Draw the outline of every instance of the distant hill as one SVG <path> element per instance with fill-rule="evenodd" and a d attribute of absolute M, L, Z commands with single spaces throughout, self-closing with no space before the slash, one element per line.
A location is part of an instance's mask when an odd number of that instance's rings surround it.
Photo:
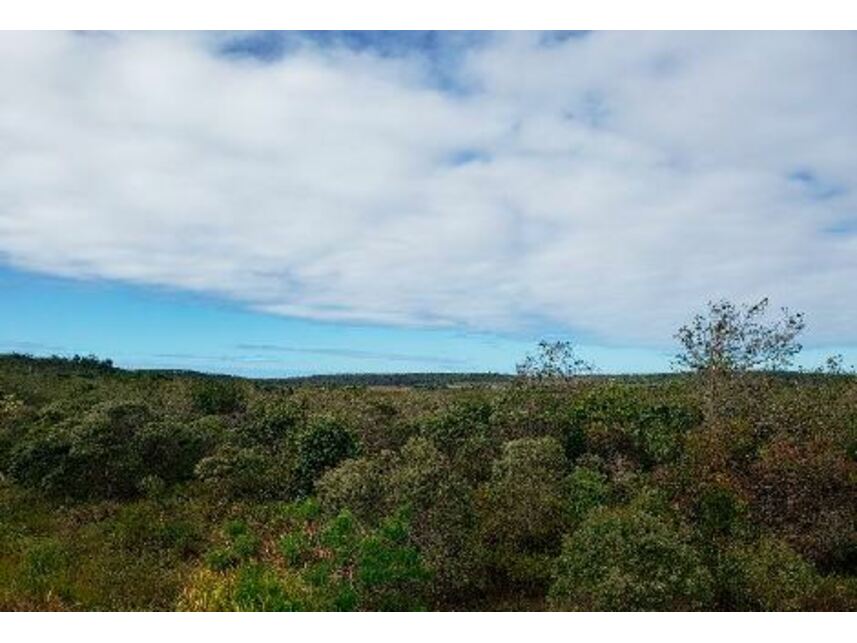
<path fill-rule="evenodd" d="M 91 377 L 108 374 L 121 377 L 200 378 L 242 379 L 251 381 L 261 388 L 274 388 L 282 386 L 301 387 L 378 387 L 437 388 L 504 385 L 513 382 L 517 376 L 506 373 L 483 372 L 361 373 L 323 374 L 275 378 L 250 378 L 218 373 L 209 373 L 179 369 L 125 369 L 115 366 L 111 359 L 101 359 L 93 355 L 65 357 L 61 356 L 39 357 L 18 353 L 0 354 L 0 368 L 7 371 L 41 372 L 59 376 L 78 376 Z M 686 377 L 686 373 L 629 374 L 589 374 L 586 379 L 611 380 L 640 385 L 650 385 L 667 380 Z M 776 373 L 780 378 L 810 378 L 853 377 L 851 373 L 832 375 L 826 373 L 790 371 Z"/>
<path fill-rule="evenodd" d="M 481 385 L 510 382 L 514 376 L 509 374 L 491 373 L 362 373 L 330 374 L 275 378 L 249 378 L 179 369 L 123 369 L 116 366 L 108 359 L 100 359 L 94 355 L 66 357 L 61 356 L 39 357 L 18 353 L 0 354 L 0 367 L 13 370 L 39 371 L 56 375 L 79 375 L 88 376 L 106 374 L 152 377 L 194 377 L 250 379 L 264 387 L 272 385 L 307 386 L 375 386 L 433 388 L 449 386 Z"/>
<path fill-rule="evenodd" d="M 315 375 L 301 377 L 279 378 L 272 380 L 263 380 L 267 383 L 283 383 L 291 385 L 328 386 L 375 386 L 423 388 L 434 388 L 452 386 L 486 385 L 507 383 L 513 380 L 514 376 L 510 374 L 490 373 L 452 373 L 437 372 L 433 373 L 366 373 Z"/>

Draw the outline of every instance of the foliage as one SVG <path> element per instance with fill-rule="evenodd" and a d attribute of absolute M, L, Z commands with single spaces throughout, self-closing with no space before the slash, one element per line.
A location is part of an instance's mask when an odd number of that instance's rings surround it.
<path fill-rule="evenodd" d="M 184 591 L 180 606 L 186 609 L 247 611 L 368 610 L 414 611 L 424 608 L 423 598 L 429 577 L 421 562 L 419 553 L 410 542 L 409 522 L 403 512 L 386 517 L 376 529 L 367 529 L 345 511 L 327 521 L 318 523 L 311 501 L 286 507 L 286 532 L 280 535 L 273 554 L 262 555 L 257 539 L 249 541 L 252 546 L 239 544 L 251 537 L 243 524 L 233 524 L 225 530 L 231 535 L 226 549 L 215 549 L 207 556 L 210 572 L 200 571 Z"/>
<path fill-rule="evenodd" d="M 503 378 L 412 379 L 422 387 L 371 387 L 358 380 L 311 382 L 252 381 L 181 373 L 136 373 L 83 361 L 0 356 L 0 609 L 157 610 L 601 609 L 854 610 L 857 606 L 857 377 L 848 373 L 732 372 L 712 386 L 708 376 L 573 377 L 574 386 L 520 386 Z"/>
<path fill-rule="evenodd" d="M 479 489 L 477 512 L 482 538 L 496 572 L 506 578 L 507 583 L 528 586 L 530 591 L 548 584 L 550 573 L 550 557 L 559 547 L 566 521 L 563 478 L 567 468 L 566 458 L 559 442 L 552 437 L 514 439 L 504 444 L 499 458 L 493 462 L 491 479 Z"/>
<path fill-rule="evenodd" d="M 689 324 L 681 327 L 675 335 L 683 349 L 675 358 L 678 366 L 697 371 L 730 372 L 751 370 L 756 368 L 781 369 L 789 366 L 794 355 L 802 349 L 796 339 L 805 326 L 803 313 L 790 313 L 786 308 L 782 309 L 782 319 L 772 323 L 765 323 L 764 318 L 769 302 L 766 297 L 755 304 L 738 306 L 727 300 L 709 302 L 707 315 L 697 314 Z"/>
<path fill-rule="evenodd" d="M 266 499 L 289 493 L 279 488 L 282 481 L 275 477 L 273 458 L 255 449 L 249 448 L 240 448 L 230 445 L 222 445 L 215 453 L 199 461 L 195 468 L 196 476 L 214 493 L 232 499 L 245 498 Z"/>
<path fill-rule="evenodd" d="M 195 381 L 192 387 L 191 392 L 194 407 L 201 413 L 206 415 L 227 414 L 239 412 L 245 408 L 245 397 L 240 384 L 231 378 L 206 378 Z"/>
<path fill-rule="evenodd" d="M 479 545 L 473 498 L 474 492 L 462 475 L 456 472 L 451 462 L 431 441 L 417 437 L 407 442 L 394 462 L 387 478 L 386 506 L 407 508 L 411 516 L 414 540 L 421 552 L 426 566 L 433 576 L 432 591 L 437 600 L 446 601 L 458 598 L 483 586 L 483 556 Z"/>
<path fill-rule="evenodd" d="M 667 522 L 644 511 L 629 508 L 599 510 L 587 517 L 578 529 L 567 538 L 558 559 L 556 580 L 550 591 L 552 606 L 562 609 L 648 611 L 653 610 L 683 610 L 704 609 L 710 606 L 712 592 L 710 575 L 701 560 L 680 531 Z"/>
<path fill-rule="evenodd" d="M 421 434 L 431 440 L 470 481 L 483 480 L 489 474 L 489 464 L 494 454 L 494 448 L 489 435 L 492 424 L 493 407 L 483 399 L 467 399 L 452 404 L 442 413 L 427 420 L 421 428 Z"/>
<path fill-rule="evenodd" d="M 305 410 L 293 402 L 277 400 L 273 403 L 260 405 L 249 418 L 238 426 L 235 432 L 235 442 L 241 447 L 275 450 L 283 446 L 285 442 L 292 438 L 305 422 Z"/>
<path fill-rule="evenodd" d="M 567 466 L 561 445 L 552 437 L 516 439 L 504 444 L 499 458 L 493 462 L 491 480 L 481 488 L 482 520 L 483 529 L 492 548 L 519 550 L 524 552 L 548 549 L 561 538 L 565 518 L 564 513 L 563 479 Z"/>
<path fill-rule="evenodd" d="M 731 490 L 721 485 L 712 485 L 703 492 L 697 505 L 695 517 L 700 531 L 707 542 L 714 542 L 720 538 L 727 538 L 737 533 L 746 514 L 746 506 Z"/>
<path fill-rule="evenodd" d="M 610 492 L 609 480 L 605 474 L 595 469 L 584 466 L 576 466 L 565 482 L 566 490 L 566 510 L 568 522 L 574 526 L 579 525 L 591 511 L 606 504 L 609 500 Z"/>
<path fill-rule="evenodd" d="M 326 471 L 340 462 L 357 454 L 357 442 L 352 434 L 344 427 L 336 421 L 328 418 L 320 418 L 312 423 L 298 438 L 296 452 L 295 488 L 298 494 L 307 495 L 312 492 L 315 481 Z"/>
<path fill-rule="evenodd" d="M 346 460 L 323 475 L 316 485 L 317 495 L 322 505 L 338 512 L 348 508 L 359 518 L 368 522 L 376 521 L 388 503 L 386 495 L 386 479 L 389 469 L 390 454 L 383 454 L 379 457 L 373 458 L 365 457 Z"/>
<path fill-rule="evenodd" d="M 674 461 L 682 451 L 686 433 L 701 422 L 701 412 L 686 402 L 654 402 L 641 398 L 637 392 L 627 387 L 608 386 L 595 390 L 584 396 L 570 409 L 567 422 L 563 427 L 563 437 L 566 455 L 572 460 L 584 452 L 591 451 L 611 460 L 620 456 L 632 459 L 647 468 Z"/>
<path fill-rule="evenodd" d="M 804 560 L 785 543 L 776 539 L 766 538 L 749 546 L 737 547 L 726 554 L 725 569 L 721 573 L 722 581 L 730 591 L 730 599 L 734 608 L 744 610 L 787 611 L 802 611 L 810 608 L 820 583 L 820 577 L 810 564 Z"/>
<path fill-rule="evenodd" d="M 154 421 L 148 406 L 133 402 L 116 402 L 98 405 L 80 421 L 51 428 L 35 427 L 25 434 L 9 455 L 9 471 L 13 478 L 25 485 L 39 489 L 50 495 L 80 498 L 91 497 L 131 497 L 139 492 L 142 479 L 155 475 L 170 484 L 191 478 L 195 466 L 210 447 L 208 436 L 179 424 L 167 424 Z"/>
<path fill-rule="evenodd" d="M 562 340 L 554 341 L 541 340 L 538 344 L 537 351 L 533 354 L 527 355 L 525 359 L 516 366 L 518 376 L 527 380 L 539 382 L 566 382 L 578 376 L 594 372 L 594 365 L 578 357 L 571 342 Z"/>

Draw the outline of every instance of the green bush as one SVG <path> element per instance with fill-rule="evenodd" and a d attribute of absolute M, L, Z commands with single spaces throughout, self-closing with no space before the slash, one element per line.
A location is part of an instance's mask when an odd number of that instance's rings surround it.
<path fill-rule="evenodd" d="M 239 413 L 246 408 L 245 394 L 239 382 L 230 378 L 205 378 L 196 380 L 193 384 L 191 391 L 191 396 L 194 407 L 197 411 L 205 415 L 215 415 Z"/>
<path fill-rule="evenodd" d="M 563 439 L 567 457 L 572 461 L 586 451 L 591 450 L 612 459 L 618 455 L 631 458 L 647 469 L 673 461 L 680 455 L 687 432 L 702 422 L 701 413 L 694 407 L 686 403 L 665 403 L 646 400 L 631 388 L 612 385 L 591 392 L 572 407 L 563 430 Z"/>
<path fill-rule="evenodd" d="M 245 498 L 254 499 L 269 499 L 285 497 L 291 494 L 288 475 L 284 476 L 277 469 L 276 462 L 271 456 L 253 449 L 230 446 L 221 446 L 215 453 L 201 460 L 195 467 L 195 473 L 198 479 L 213 493 L 233 499 Z"/>
<path fill-rule="evenodd" d="M 295 490 L 300 495 L 309 495 L 312 491 L 316 480 L 324 473 L 346 459 L 357 455 L 357 443 L 351 432 L 334 420 L 322 418 L 312 421 L 305 431 L 298 436 L 296 449 Z"/>
<path fill-rule="evenodd" d="M 194 468 L 201 459 L 210 452 L 213 446 L 213 436 L 188 425 L 171 422 L 155 422 L 144 425 L 137 433 L 132 448 L 138 453 L 140 470 L 138 481 L 149 475 L 157 476 L 168 485 L 191 479 L 194 475 Z"/>
<path fill-rule="evenodd" d="M 494 456 L 494 443 L 491 436 L 493 409 L 489 403 L 483 400 L 467 400 L 453 404 L 441 413 L 432 417 L 422 425 L 421 435 L 431 440 L 446 456 L 461 474 L 471 481 L 481 481 L 487 478 L 490 473 L 490 463 Z"/>
<path fill-rule="evenodd" d="M 458 453 L 463 445 L 476 437 L 483 436 L 487 433 L 491 425 L 492 409 L 491 405 L 483 401 L 462 401 L 452 405 L 441 413 L 429 419 L 423 427 L 422 434 L 431 440 L 448 456 Z"/>
<path fill-rule="evenodd" d="M 371 523 L 377 521 L 389 507 L 386 497 L 385 488 L 386 477 L 390 470 L 389 456 L 383 454 L 375 458 L 362 457 L 346 460 L 323 474 L 316 484 L 317 495 L 321 504 L 330 512 L 336 513 L 349 508 L 359 519 Z"/>
<path fill-rule="evenodd" d="M 732 607 L 743 610 L 786 611 L 799 611 L 811 609 L 816 593 L 819 589 L 821 580 L 814 568 L 785 543 L 775 539 L 765 538 L 749 546 L 732 548 L 725 556 L 718 574 L 722 589 Z"/>
<path fill-rule="evenodd" d="M 238 426 L 235 433 L 235 440 L 239 446 L 251 448 L 259 448 L 267 450 L 275 450 L 279 448 L 288 440 L 294 437 L 297 432 L 304 424 L 304 410 L 296 404 L 286 401 L 277 401 L 276 403 L 263 405 L 253 411 L 252 415 Z"/>
<path fill-rule="evenodd" d="M 712 596 L 711 577 L 697 554 L 680 532 L 665 521 L 637 508 L 600 509 L 590 514 L 575 532 L 566 538 L 557 565 L 555 582 L 550 590 L 550 600 L 554 609 L 594 611 L 696 610 L 710 608 Z"/>
<path fill-rule="evenodd" d="M 320 523 L 316 522 L 317 515 L 304 503 L 297 503 L 286 509 L 287 530 L 278 538 L 278 550 L 283 562 L 268 559 L 256 546 L 251 556 L 236 551 L 241 539 L 250 536 L 245 526 L 225 529 L 229 539 L 227 546 L 214 549 L 207 557 L 208 566 L 215 572 L 223 574 L 223 585 L 215 592 L 210 588 L 194 589 L 188 603 L 203 603 L 199 608 L 218 609 L 289 611 L 310 609 L 323 610 L 417 610 L 425 608 L 426 591 L 430 576 L 422 563 L 419 552 L 412 542 L 410 524 L 403 512 L 384 518 L 376 529 L 367 528 L 346 511 Z M 211 577 L 203 577 L 209 585 Z"/>
<path fill-rule="evenodd" d="M 303 606 L 300 600 L 295 597 L 289 595 L 286 587 L 277 576 L 274 571 L 259 564 L 250 564 L 240 568 L 236 584 L 230 595 L 236 611 L 247 611 L 288 612 L 301 611 Z"/>
<path fill-rule="evenodd" d="M 237 554 L 229 548 L 217 548 L 208 552 L 205 557 L 205 561 L 207 565 L 211 570 L 220 572 L 240 564 L 241 560 Z"/>
<path fill-rule="evenodd" d="M 562 446 L 552 437 L 524 438 L 508 442 L 503 445 L 500 457 L 493 463 L 490 481 L 480 489 L 482 502 L 481 523 L 490 547 L 506 551 L 534 552 L 543 551 L 559 544 L 565 524 L 565 506 L 563 480 L 567 465 Z"/>
<path fill-rule="evenodd" d="M 696 377 L 580 378 L 566 386 L 508 386 L 486 376 L 489 386 L 445 387 L 443 375 L 426 376 L 435 388 L 338 386 L 336 380 L 290 383 L 89 368 L 85 363 L 0 357 L 0 609 L 172 609 L 271 610 L 468 609 L 589 609 L 854 610 L 857 604 L 855 516 L 857 377 L 747 372 L 720 382 L 716 392 Z M 402 382 L 393 376 L 367 381 Z"/>
<path fill-rule="evenodd" d="M 10 453 L 10 473 L 18 482 L 51 495 L 78 498 L 129 498 L 140 494 L 143 480 L 155 476 L 166 484 L 172 484 L 192 478 L 195 466 L 211 447 L 211 436 L 188 425 L 156 421 L 148 407 L 137 403 L 120 402 L 100 405 L 87 414 L 80 422 L 32 428 Z"/>
<path fill-rule="evenodd" d="M 610 486 L 606 475 L 592 468 L 584 466 L 577 466 L 567 478 L 565 483 L 566 487 L 566 503 L 568 520 L 570 524 L 576 526 L 593 510 L 607 503 L 610 495 Z"/>
<path fill-rule="evenodd" d="M 356 559 L 357 571 L 357 590 L 362 609 L 390 611 L 412 611 L 425 609 L 426 584 L 431 580 L 431 573 L 424 567 L 419 551 L 411 544 L 409 523 L 404 514 L 400 513 L 384 520 L 379 528 L 362 539 L 359 545 Z"/>
<path fill-rule="evenodd" d="M 147 407 L 133 402 L 120 402 L 102 405 L 91 412 L 78 424 L 32 429 L 11 453 L 10 470 L 14 478 L 25 485 L 40 489 L 49 495 L 68 496 L 77 498 L 94 497 L 129 497 L 135 495 L 144 470 L 137 440 L 139 431 L 152 417 Z"/>
<path fill-rule="evenodd" d="M 215 571 L 222 571 L 253 559 L 259 552 L 261 541 L 249 528 L 244 521 L 232 520 L 225 525 L 223 531 L 226 543 L 208 552 L 205 559 L 209 568 Z"/>
<path fill-rule="evenodd" d="M 435 601 L 454 601 L 470 593 L 480 591 L 485 585 L 485 553 L 480 542 L 472 489 L 461 475 L 457 473 L 445 455 L 428 439 L 417 437 L 409 440 L 398 455 L 386 480 L 385 493 L 387 506 L 408 508 L 410 516 L 413 538 L 421 553 L 423 561 L 433 578 L 431 588 Z"/>
<path fill-rule="evenodd" d="M 732 490 L 719 485 L 714 485 L 704 489 L 696 507 L 696 521 L 702 537 L 712 543 L 715 539 L 733 536 L 739 529 L 746 513 L 745 504 L 738 498 Z"/>
<path fill-rule="evenodd" d="M 546 586 L 550 578 L 549 556 L 558 550 L 566 522 L 566 505 L 563 479 L 567 466 L 566 458 L 560 443 L 552 437 L 524 438 L 504 443 L 499 459 L 493 461 L 491 479 L 479 489 L 477 514 L 483 543 L 489 555 L 495 579 L 510 586 L 522 585 L 529 586 L 531 592 Z"/>

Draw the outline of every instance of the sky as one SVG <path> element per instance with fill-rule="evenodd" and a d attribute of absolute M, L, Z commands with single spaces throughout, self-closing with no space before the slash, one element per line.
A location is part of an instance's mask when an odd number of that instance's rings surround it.
<path fill-rule="evenodd" d="M 369 371 L 508 371 L 539 338 L 568 338 L 604 372 L 669 370 L 674 331 L 713 298 L 752 302 L 762 297 L 807 314 L 804 364 L 811 367 L 833 352 L 857 363 L 857 94 L 857 34 L 846 32 L 720 32 L 470 33 L 458 32 L 100 33 L 0 33 L 0 350 L 47 354 L 94 353 L 128 367 L 186 368 L 260 376 Z"/>

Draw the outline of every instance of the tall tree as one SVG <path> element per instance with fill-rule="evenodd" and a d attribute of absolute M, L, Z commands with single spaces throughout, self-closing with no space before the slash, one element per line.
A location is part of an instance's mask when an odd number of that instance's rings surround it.
<path fill-rule="evenodd" d="M 781 308 L 781 318 L 775 321 L 767 321 L 766 314 L 769 302 L 767 297 L 756 303 L 737 306 L 726 299 L 708 303 L 707 314 L 696 314 L 692 321 L 679 329 L 675 336 L 681 345 L 681 351 L 676 355 L 675 362 L 679 367 L 699 372 L 716 373 L 741 372 L 758 369 L 776 370 L 788 368 L 802 347 L 796 338 L 805 328 L 804 313 L 792 313 L 786 308 Z"/>

